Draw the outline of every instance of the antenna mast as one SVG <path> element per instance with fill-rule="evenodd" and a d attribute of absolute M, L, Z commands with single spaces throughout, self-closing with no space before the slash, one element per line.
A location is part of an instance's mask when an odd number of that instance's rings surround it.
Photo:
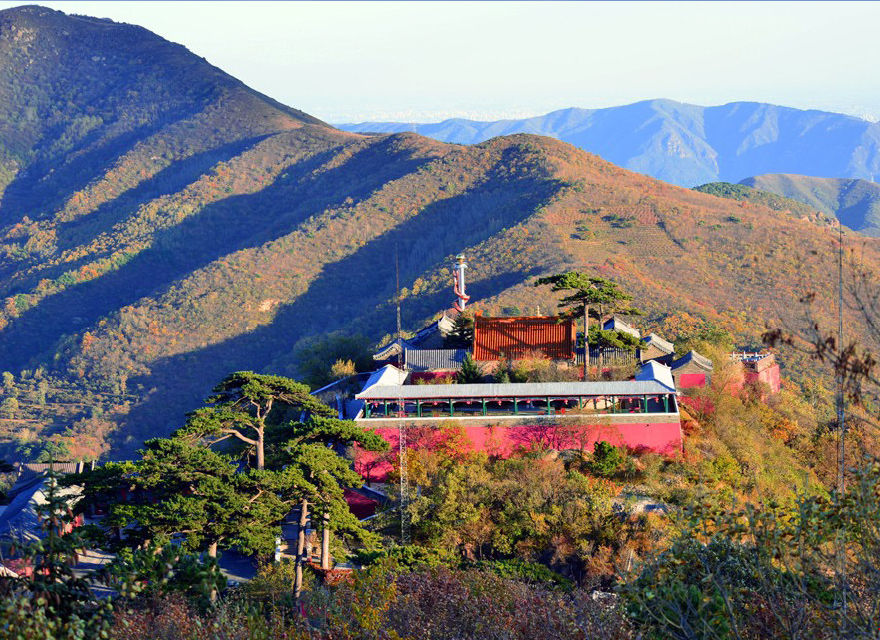
<path fill-rule="evenodd" d="M 839 438 L 838 477 L 838 502 L 843 500 L 846 486 L 845 479 L 845 437 L 846 433 L 845 412 L 845 363 L 839 361 L 837 367 L 837 383 L 836 404 Z M 846 559 L 846 534 L 842 525 L 838 532 L 838 556 L 841 586 L 840 591 L 843 623 L 845 634 L 847 625 L 847 591 L 848 585 Z M 843 234 L 842 223 L 838 220 L 839 241 L 838 246 L 838 333 L 837 337 L 838 351 L 842 353 L 843 347 Z"/>
<path fill-rule="evenodd" d="M 841 498 L 845 490 L 845 435 L 846 431 L 844 401 L 845 370 L 841 369 L 842 363 L 838 363 L 836 404 L 839 436 L 838 485 Z M 842 225 L 839 221 L 838 271 L 838 334 L 837 338 L 838 350 L 843 350 L 843 234 Z"/>
<path fill-rule="evenodd" d="M 404 546 L 410 543 L 410 524 L 408 511 L 409 497 L 408 472 L 407 438 L 405 421 L 406 412 L 402 397 L 398 397 L 397 402 L 398 416 L 399 420 L 398 425 L 399 461 L 400 473 L 399 489 L 400 493 L 400 508 L 401 542 Z M 395 243 L 396 295 L 396 320 L 398 352 L 398 368 L 403 371 L 404 365 L 404 356 L 402 340 L 399 253 L 398 245 Z"/>

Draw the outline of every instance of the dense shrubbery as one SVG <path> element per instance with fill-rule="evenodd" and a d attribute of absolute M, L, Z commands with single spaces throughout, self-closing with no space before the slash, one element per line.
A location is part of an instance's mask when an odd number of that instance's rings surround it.
<path fill-rule="evenodd" d="M 455 551 L 449 549 L 412 544 L 405 546 L 396 546 L 364 552 L 357 554 L 357 560 L 366 567 L 389 559 L 404 570 L 422 570 L 443 567 L 451 569 L 475 569 L 492 571 L 503 577 L 521 580 L 532 584 L 569 589 L 574 587 L 574 582 L 549 569 L 546 565 L 536 562 L 530 562 L 517 558 L 501 560 L 487 560 L 471 561 Z"/>
<path fill-rule="evenodd" d="M 648 560 L 637 575 L 623 588 L 633 622 L 650 630 L 655 637 L 672 638 L 840 638 L 867 638 L 875 635 L 880 619 L 880 467 L 876 461 L 858 470 L 846 495 L 828 498 L 804 495 L 785 508 L 771 503 L 761 507 L 723 508 L 699 506 L 690 511 L 686 526 L 668 550 Z"/>
<path fill-rule="evenodd" d="M 442 450 L 417 449 L 410 454 L 409 475 L 415 496 L 409 506 L 413 541 L 441 556 L 431 562 L 504 561 L 511 572 L 517 567 L 528 573 L 529 563 L 538 562 L 579 583 L 593 584 L 613 582 L 618 567 L 652 548 L 663 535 L 663 524 L 653 516 L 628 513 L 614 502 L 620 489 L 608 480 L 591 474 L 594 456 L 576 451 L 568 456 L 534 450 L 512 458 L 493 460 L 480 453 L 450 455 Z M 623 467 L 624 456 L 612 447 L 609 455 L 599 446 L 598 465 L 604 475 L 611 476 Z"/>
<path fill-rule="evenodd" d="M 631 637 L 631 629 L 614 602 L 593 599 L 585 592 L 564 593 L 478 569 L 404 569 L 390 561 L 358 572 L 335 588 L 315 587 L 303 602 L 304 617 L 275 600 L 256 601 L 242 593 L 230 593 L 206 614 L 177 597 L 142 602 L 115 617 L 109 637 L 130 640 L 153 640 L 157 638 L 233 639 L 292 638 L 332 639 L 443 640 L 473 639 L 504 640 L 543 638 L 574 639 L 599 638 L 611 640 Z"/>
<path fill-rule="evenodd" d="M 677 459 L 626 451 L 603 442 L 579 441 L 577 429 L 551 425 L 528 434 L 519 450 L 507 460 L 476 452 L 454 420 L 438 429 L 413 429 L 409 463 L 413 546 L 398 545 L 399 524 L 392 509 L 372 520 L 375 530 L 385 535 L 385 548 L 354 544 L 357 569 L 334 585 L 322 583 L 319 572 L 306 569 L 300 599 L 293 587 L 300 579 L 296 563 L 265 564 L 253 582 L 227 589 L 213 559 L 182 554 L 178 547 L 122 549 L 115 563 L 95 577 L 118 593 L 111 601 L 95 599 L 83 581 L 68 570 L 75 550 L 89 545 L 84 529 L 33 547 L 29 556 L 44 570 L 30 579 L 8 582 L 0 617 L 30 639 L 84 639 L 105 630 L 110 638 L 426 638 L 638 638 L 831 637 L 844 628 L 855 637 L 875 624 L 879 589 L 875 562 L 880 552 L 880 465 L 861 471 L 844 499 L 828 498 L 818 483 L 798 498 L 787 475 L 797 466 L 782 438 L 799 443 L 799 428 L 788 424 L 807 410 L 786 398 L 770 407 L 751 396 L 738 397 L 724 388 L 725 366 L 718 366 L 714 387 L 698 393 L 709 405 L 688 440 L 687 456 Z M 188 508 L 204 498 L 199 477 L 185 465 L 216 464 L 214 456 L 187 456 L 174 472 L 189 477 L 196 494 L 177 501 L 173 494 L 145 507 L 155 517 L 168 499 L 190 517 L 204 510 Z M 843 538 L 847 543 L 849 616 L 842 618 L 835 595 L 843 581 L 835 572 L 834 544 Z M 346 434 L 346 425 L 320 421 L 310 426 L 289 424 L 290 437 L 316 432 Z M 277 434 L 266 451 L 269 467 L 280 461 Z M 193 422 L 178 437 L 208 434 L 202 422 Z M 281 384 L 282 378 L 239 373 L 253 378 L 252 383 Z M 50 499 L 51 504 L 59 524 L 67 517 L 60 500 Z M 666 503 L 649 514 L 637 506 L 647 501 Z M 220 403 L 216 410 L 231 411 L 233 406 Z"/>
<path fill-rule="evenodd" d="M 513 639 L 542 637 L 566 639 L 676 638 L 680 639 L 873 637 L 877 627 L 880 595 L 877 566 L 880 550 L 880 463 L 860 468 L 844 497 L 801 496 L 789 506 L 731 507 L 696 505 L 683 511 L 682 526 L 667 548 L 621 570 L 613 592 L 595 592 L 571 584 L 543 566 L 518 560 L 484 561 L 462 566 L 460 556 L 432 548 L 398 547 L 361 557 L 369 565 L 330 587 L 310 579 L 299 606 L 291 596 L 289 565 L 266 565 L 250 585 L 217 591 L 217 599 L 204 598 L 213 589 L 188 572 L 171 570 L 164 577 L 161 566 L 181 566 L 162 553 L 145 571 L 130 559 L 117 566 L 115 586 L 127 585 L 111 603 L 96 600 L 68 570 L 54 571 L 69 564 L 73 548 L 84 543 L 70 534 L 55 539 L 34 556 L 50 573 L 21 581 L 0 580 L 4 589 L 0 606 L 0 637 L 34 640 L 81 640 L 98 636 L 128 640 L 178 639 L 361 638 Z M 843 588 L 848 596 L 845 615 L 841 595 Z M 841 557 L 846 557 L 846 572 L 839 571 Z M 846 555 L 838 555 L 839 544 L 845 545 Z"/>

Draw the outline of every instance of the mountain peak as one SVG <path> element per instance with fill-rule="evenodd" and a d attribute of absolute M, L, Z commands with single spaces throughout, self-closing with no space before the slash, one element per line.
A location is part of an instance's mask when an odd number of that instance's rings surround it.
<path fill-rule="evenodd" d="M 6 86 L 0 88 L 0 97 L 10 92 L 26 90 L 25 84 L 49 85 L 58 88 L 54 95 L 45 95 L 42 103 L 52 100 L 63 103 L 76 86 L 93 85 L 96 101 L 89 104 L 92 111 L 100 111 L 111 103 L 122 103 L 143 92 L 149 93 L 154 85 L 175 85 L 190 95 L 196 108 L 205 105 L 207 97 L 238 91 L 246 94 L 302 124 L 326 125 L 320 120 L 301 111 L 285 106 L 250 88 L 179 44 L 173 43 L 140 26 L 99 18 L 69 14 L 37 5 L 25 5 L 0 11 L 0 78 Z M 151 108 L 159 112 L 167 111 L 158 95 Z M 113 85 L 99 82 L 102 77 L 113 79 Z M 36 104 L 37 110 L 45 109 L 45 104 Z"/>
<path fill-rule="evenodd" d="M 110 159 L 130 148 L 132 140 L 182 127 L 204 140 L 194 148 L 229 143 L 309 125 L 328 127 L 322 121 L 258 93 L 182 46 L 168 41 L 142 27 L 95 18 L 76 16 L 32 4 L 0 11 L 0 195 L 12 184 L 12 192 L 7 192 L 0 213 L 50 205 L 60 190 L 57 181 L 67 181 L 65 170 L 70 170 L 69 180 L 80 180 L 72 158 Z M 159 153 L 167 162 L 179 156 L 173 146 Z"/>

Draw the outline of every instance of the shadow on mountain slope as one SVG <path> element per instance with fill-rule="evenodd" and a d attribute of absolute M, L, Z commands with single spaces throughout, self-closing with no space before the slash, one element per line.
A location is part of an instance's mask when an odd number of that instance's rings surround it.
<path fill-rule="evenodd" d="M 335 155 L 336 149 L 326 151 L 290 167 L 282 177 L 258 193 L 231 197 L 210 205 L 173 227 L 156 232 L 153 244 L 117 270 L 108 272 L 93 280 L 72 286 L 47 298 L 11 322 L 0 336 L 0 347 L 6 354 L 5 366 L 14 370 L 24 367 L 31 358 L 55 348 L 63 337 L 89 326 L 102 317 L 145 296 L 159 296 L 173 282 L 225 255 L 245 248 L 258 246 L 287 234 L 308 218 L 348 199 L 357 200 L 365 198 L 387 182 L 410 173 L 431 159 L 412 157 L 412 149 L 400 149 L 394 156 L 386 149 L 376 149 L 369 145 L 340 166 L 312 174 Z M 374 165 L 380 159 L 384 162 L 380 171 Z"/>
<path fill-rule="evenodd" d="M 265 135 L 235 142 L 197 154 L 177 162 L 115 198 L 104 203 L 90 213 L 59 224 L 56 231 L 57 246 L 59 251 L 69 250 L 83 243 L 87 243 L 137 212 L 140 207 L 152 200 L 172 194 L 186 187 L 219 163 L 224 162 L 251 148 L 269 136 Z M 9 295 L 31 289 L 42 279 L 54 280 L 66 272 L 75 271 L 84 265 L 109 256 L 115 248 L 109 248 L 102 251 L 95 251 L 77 260 L 53 265 L 28 273 L 26 278 L 4 283 L 1 295 Z"/>
<path fill-rule="evenodd" d="M 210 386 L 232 370 L 261 369 L 271 362 L 286 375 L 295 375 L 291 348 L 300 338 L 340 330 L 358 332 L 377 337 L 391 330 L 395 276 L 394 257 L 396 247 L 407 248 L 400 253 L 401 282 L 409 282 L 431 270 L 444 267 L 449 256 L 460 253 L 523 221 L 558 191 L 560 184 L 555 180 L 530 177 L 507 179 L 490 176 L 484 183 L 460 195 L 428 205 L 421 213 L 364 245 L 356 253 L 326 267 L 302 296 L 280 310 L 271 324 L 212 346 L 150 363 L 151 375 L 130 380 L 147 388 L 173 389 L 175 393 L 152 393 L 127 417 L 124 432 L 144 436 L 166 434 L 185 413 L 199 405 Z M 412 328 L 418 321 L 450 306 L 451 292 L 446 290 L 408 298 L 403 307 L 405 325 Z M 470 291 L 475 298 L 488 298 L 534 274 L 510 271 L 470 283 Z"/>
<path fill-rule="evenodd" d="M 158 120 L 119 134 L 99 143 L 96 148 L 87 149 L 107 132 L 99 129 L 87 136 L 64 155 L 70 160 L 65 162 L 54 154 L 41 157 L 18 174 L 6 188 L 0 201 L 0 224 L 10 225 L 21 221 L 24 216 L 34 219 L 47 218 L 74 193 L 105 174 L 118 160 L 144 140 L 160 131 L 164 128 L 193 116 L 191 109 L 170 114 Z"/>
<path fill-rule="evenodd" d="M 64 250 L 88 241 L 109 230 L 115 225 L 137 211 L 140 206 L 154 199 L 173 194 L 187 187 L 221 162 L 226 162 L 252 148 L 273 134 L 266 134 L 239 140 L 195 154 L 185 159 L 178 161 L 114 199 L 101 205 L 91 213 L 60 224 L 57 230 L 57 242 L 59 250 Z"/>
<path fill-rule="evenodd" d="M 110 458 L 131 456 L 146 438 L 165 436 L 183 423 L 186 413 L 200 407 L 211 388 L 228 373 L 239 370 L 266 371 L 266 364 L 274 354 L 289 352 L 299 336 L 292 337 L 291 330 L 296 330 L 296 317 L 288 308 L 273 324 L 219 343 L 193 351 L 159 360 L 151 365 L 152 373 L 148 376 L 132 379 L 132 383 L 142 384 L 147 390 L 144 401 L 134 407 L 119 430 L 110 439 L 112 448 Z M 496 295 L 534 273 L 508 272 L 470 283 L 468 288 L 473 298 L 485 298 Z M 419 296 L 419 308 L 430 308 L 435 312 L 448 307 L 452 296 L 451 290 Z M 371 309 L 368 315 L 370 325 L 384 322 L 390 331 L 394 321 L 393 305 L 386 301 Z M 328 323 L 327 330 L 360 331 L 361 321 L 342 321 Z M 415 311 L 404 311 L 404 326 L 412 327 L 419 319 Z M 282 370 L 275 368 L 270 372 L 294 375 L 293 370 L 286 367 Z M 363 306 L 370 304 L 378 298 L 372 296 Z M 408 303 L 403 309 L 413 309 Z M 361 300 L 349 302 L 360 305 Z"/>

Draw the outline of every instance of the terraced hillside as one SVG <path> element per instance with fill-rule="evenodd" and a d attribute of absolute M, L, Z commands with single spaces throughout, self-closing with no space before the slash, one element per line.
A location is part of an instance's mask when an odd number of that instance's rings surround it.
<path fill-rule="evenodd" d="M 746 202 L 734 202 L 674 186 L 622 169 L 558 140 L 530 135 L 503 136 L 474 146 L 449 145 L 413 134 L 366 136 L 342 132 L 258 94 L 182 48 L 139 28 L 29 7 L 0 12 L 0 110 L 22 116 L 0 127 L 3 179 L 0 200 L 0 351 L 4 376 L 0 439 L 7 450 L 51 436 L 77 454 L 126 453 L 151 435 L 168 433 L 229 370 L 248 369 L 298 374 L 298 343 L 336 331 L 376 341 L 393 328 L 395 253 L 399 254 L 404 326 L 415 328 L 451 303 L 451 258 L 464 251 L 471 266 L 469 290 L 479 310 L 554 308 L 550 293 L 532 287 L 533 277 L 575 267 L 615 278 L 636 295 L 650 323 L 667 328 L 711 321 L 734 331 L 741 344 L 755 343 L 766 323 L 797 322 L 802 283 L 823 293 L 832 290 L 829 254 L 834 237 L 823 223 Z M 874 240 L 864 240 L 867 263 L 879 264 Z"/>

